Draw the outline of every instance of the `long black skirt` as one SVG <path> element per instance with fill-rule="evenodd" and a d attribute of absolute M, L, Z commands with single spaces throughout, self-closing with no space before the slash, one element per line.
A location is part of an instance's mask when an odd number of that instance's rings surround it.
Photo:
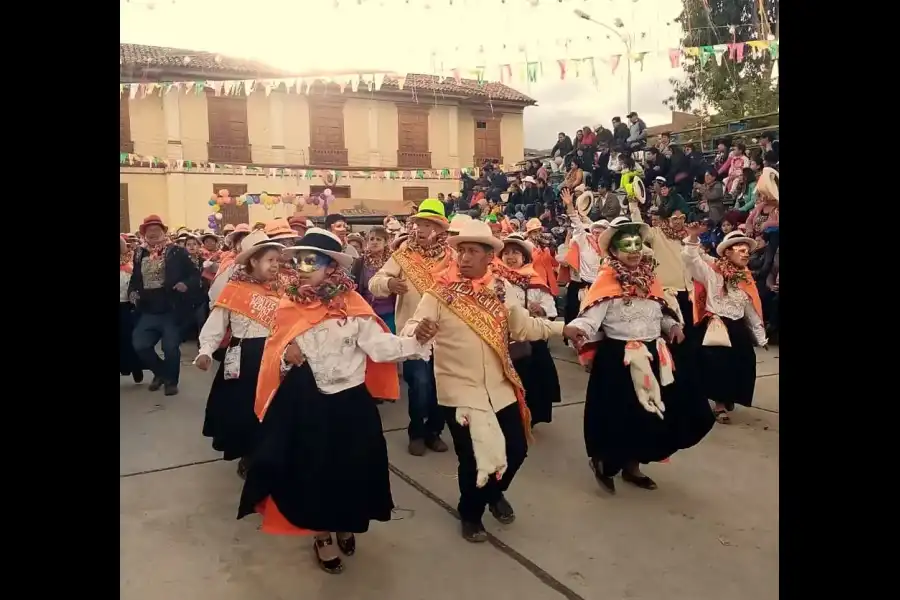
<path fill-rule="evenodd" d="M 220 364 L 212 384 L 207 401 L 202 433 L 206 437 L 212 438 L 212 446 L 217 451 L 223 452 L 225 460 L 230 461 L 250 455 L 255 445 L 260 425 L 254 409 L 257 382 L 266 338 L 249 338 L 242 341 L 238 338 L 231 338 L 230 347 L 241 346 L 240 374 L 237 379 L 224 380 L 224 363 Z"/>
<path fill-rule="evenodd" d="M 531 413 L 532 424 L 552 422 L 552 404 L 561 402 L 560 385 L 555 365 L 546 341 L 531 342 L 531 355 L 512 362 L 525 388 L 525 399 Z"/>
<path fill-rule="evenodd" d="M 120 363 L 119 375 L 129 375 L 142 370 L 141 362 L 135 351 L 132 340 L 132 334 L 135 322 L 134 309 L 133 305 L 129 302 L 120 302 L 119 319 Z"/>
<path fill-rule="evenodd" d="M 580 301 L 578 297 L 579 291 L 587 285 L 585 282 L 571 281 L 567 284 L 566 299 L 564 317 L 564 322 L 567 324 L 576 318 L 580 311 Z"/>
<path fill-rule="evenodd" d="M 256 511 L 256 506 L 270 496 L 285 519 L 296 527 L 313 531 L 362 533 L 368 531 L 370 520 L 389 521 L 394 507 L 391 494 L 386 443 L 382 433 L 382 422 L 376 405 L 364 384 L 329 396 L 319 392 L 308 363 L 289 371 L 272 400 L 261 424 L 259 442 L 252 456 L 239 507 L 238 519 Z"/>
<path fill-rule="evenodd" d="M 752 406 L 756 380 L 756 356 L 752 335 L 747 324 L 742 320 L 721 319 L 727 330 L 731 343 L 731 347 L 702 346 L 702 342 L 709 324 L 709 317 L 697 325 L 692 343 L 696 350 L 695 354 L 698 365 L 698 373 L 702 373 L 702 377 L 698 377 L 699 386 L 706 398 L 725 405 L 728 410 L 733 410 L 735 405 Z"/>
<path fill-rule="evenodd" d="M 662 398 L 665 406 L 664 419 L 645 410 L 638 401 L 629 369 L 623 362 L 626 342 L 607 338 L 598 343 L 588 386 L 584 414 L 584 437 L 588 456 L 602 461 L 605 474 L 614 475 L 629 462 L 649 463 L 666 459 L 680 449 L 688 448 L 700 442 L 713 427 L 715 419 L 707 400 L 698 393 L 690 381 L 679 382 L 677 359 L 672 355 L 676 363 L 675 382 L 662 388 Z M 648 343 L 647 347 L 652 356 L 651 365 L 654 375 L 659 379 L 659 362 L 655 343 Z"/>

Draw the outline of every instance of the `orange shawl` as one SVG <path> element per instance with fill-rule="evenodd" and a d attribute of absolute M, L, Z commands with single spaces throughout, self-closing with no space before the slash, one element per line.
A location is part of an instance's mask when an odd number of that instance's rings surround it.
<path fill-rule="evenodd" d="M 274 328 L 265 345 L 257 386 L 254 410 L 261 421 L 269 404 L 281 382 L 280 364 L 283 353 L 290 342 L 313 326 L 327 319 L 347 317 L 373 317 L 385 332 L 389 332 L 388 327 L 374 312 L 369 304 L 356 291 L 347 291 L 340 298 L 343 302 L 342 311 L 335 308 L 330 309 L 320 303 L 301 305 L 283 296 L 275 316 Z M 399 399 L 399 379 L 396 365 L 392 363 L 377 363 L 367 358 L 365 381 L 366 387 L 374 398 L 394 400 Z M 294 526 L 284 517 L 270 496 L 256 506 L 256 510 L 262 517 L 262 531 L 272 534 L 303 535 L 314 533 Z"/>
<path fill-rule="evenodd" d="M 578 270 L 580 266 L 580 244 L 576 243 L 573 238 L 570 242 L 568 250 L 565 256 L 565 261 L 570 269 Z M 588 233 L 588 242 L 597 253 L 602 260 L 605 256 L 605 252 L 599 249 L 592 237 Z"/>
<path fill-rule="evenodd" d="M 229 266 L 234 263 L 235 259 L 238 254 L 233 251 L 223 251 L 221 254 L 221 258 L 219 263 L 219 267 L 216 274 L 217 275 L 224 272 L 227 268 Z"/>
<path fill-rule="evenodd" d="M 617 279 L 615 270 L 607 266 L 601 266 L 597 278 L 589 289 L 579 312 L 579 316 L 592 306 L 603 301 L 624 297 L 624 292 Z M 662 305 L 666 305 L 663 288 L 658 278 L 654 278 L 650 286 L 648 298 L 659 301 Z M 578 358 L 582 365 L 586 365 L 588 361 L 593 359 L 596 351 L 594 342 L 584 345 L 579 352 Z"/>
<path fill-rule="evenodd" d="M 693 313 L 694 323 L 698 324 L 707 316 L 711 314 L 706 308 L 707 290 L 703 284 L 695 280 L 694 282 Z M 762 305 L 758 290 L 749 269 L 746 269 L 747 279 L 738 283 L 738 288 L 749 296 L 752 304 L 755 311 L 761 319 L 763 318 Z M 714 264 L 708 265 L 716 272 L 721 274 Z"/>
<path fill-rule="evenodd" d="M 559 295 L 559 289 L 555 270 L 559 265 L 552 253 L 548 248 L 538 248 L 536 247 L 533 252 L 532 262 L 534 269 L 544 280 L 549 288 L 550 293 L 555 297 Z"/>
<path fill-rule="evenodd" d="M 372 317 L 377 321 L 384 331 L 389 332 L 388 328 L 374 312 L 369 304 L 356 291 L 347 291 L 340 298 L 343 302 L 343 310 L 328 308 L 320 303 L 302 305 L 292 301 L 287 297 L 282 297 L 275 315 L 274 328 L 265 345 L 256 392 L 255 411 L 261 421 L 268 405 L 281 383 L 281 374 L 280 367 L 282 355 L 291 341 L 315 325 L 329 318 L 358 317 Z M 396 365 L 392 363 L 378 363 L 367 359 L 365 383 L 369 391 L 375 398 L 391 400 L 399 399 L 399 382 Z"/>

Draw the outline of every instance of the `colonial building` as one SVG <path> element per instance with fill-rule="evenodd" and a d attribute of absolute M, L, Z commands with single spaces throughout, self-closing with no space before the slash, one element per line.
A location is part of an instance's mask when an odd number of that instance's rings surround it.
<path fill-rule="evenodd" d="M 458 171 L 494 159 L 507 166 L 523 160 L 523 109 L 536 101 L 503 84 L 427 75 L 288 74 L 263 64 L 203 52 L 120 43 L 120 230 L 133 231 L 146 214 L 157 213 L 170 224 L 204 228 L 210 213 L 210 195 L 227 188 L 233 198 L 242 194 L 317 194 L 329 187 L 338 199 L 336 207 L 395 212 L 411 202 L 459 190 Z M 225 223 L 251 222 L 294 214 L 294 205 L 232 204 L 221 207 Z M 308 207 L 303 210 L 314 215 L 318 209 Z"/>

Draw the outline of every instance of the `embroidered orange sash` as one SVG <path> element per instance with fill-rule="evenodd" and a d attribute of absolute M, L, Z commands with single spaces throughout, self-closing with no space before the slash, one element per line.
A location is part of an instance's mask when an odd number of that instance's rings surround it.
<path fill-rule="evenodd" d="M 219 296 L 214 306 L 224 308 L 258 322 L 271 330 L 275 323 L 275 316 L 279 302 L 279 294 L 268 286 L 245 281 L 229 281 Z"/>
<path fill-rule="evenodd" d="M 452 254 L 448 249 L 440 259 L 429 259 L 416 252 L 409 250 L 404 242 L 399 249 L 392 254 L 392 258 L 399 264 L 405 276 L 421 295 L 434 284 L 434 275 L 448 268 L 452 258 Z"/>
<path fill-rule="evenodd" d="M 707 309 L 707 290 L 703 284 L 695 280 L 694 284 L 693 307 L 693 312 L 694 324 L 698 323 L 711 313 Z M 748 269 L 746 280 L 739 282 L 738 288 L 749 296 L 754 309 L 761 320 L 763 316 L 761 300 L 754 280 Z M 712 264 L 709 266 L 719 274 L 719 270 Z"/>
<path fill-rule="evenodd" d="M 525 392 L 524 387 L 513 365 L 508 351 L 509 337 L 508 311 L 503 302 L 491 291 L 493 286 L 489 284 L 483 285 L 481 293 L 475 293 L 471 282 L 460 278 L 458 272 L 450 273 L 443 273 L 442 279 L 438 284 L 425 292 L 433 295 L 453 313 L 475 332 L 482 341 L 496 353 L 500 360 L 506 379 L 513 385 L 526 436 L 529 442 L 533 441 L 531 430 L 531 415 L 525 400 Z"/>
<path fill-rule="evenodd" d="M 581 305 L 579 316 L 592 306 L 602 301 L 624 297 L 624 292 L 616 277 L 615 270 L 607 266 L 601 266 L 597 278 L 589 289 Z M 663 288 L 658 278 L 654 278 L 650 286 L 648 297 L 666 306 Z M 578 355 L 579 362 L 584 366 L 594 357 L 596 350 L 596 344 L 590 343 L 583 346 Z"/>

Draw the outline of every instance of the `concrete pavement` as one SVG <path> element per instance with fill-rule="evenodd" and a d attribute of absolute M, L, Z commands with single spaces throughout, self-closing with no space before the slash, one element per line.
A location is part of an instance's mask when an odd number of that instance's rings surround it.
<path fill-rule="evenodd" d="M 257 532 L 258 518 L 235 519 L 241 484 L 235 473 L 236 464 L 222 462 L 200 433 L 206 396 L 212 376 L 188 366 L 194 352 L 186 346 L 180 396 L 168 398 L 120 378 L 120 589 L 123 600 L 309 600 L 345 598 L 368 600 L 518 599 L 771 600 L 778 599 L 778 349 L 759 350 L 755 408 L 736 410 L 730 426 L 717 426 L 699 446 L 679 453 L 667 464 L 653 464 L 645 469 L 661 486 L 651 493 L 620 483 L 618 496 L 608 497 L 600 492 L 588 469 L 582 441 L 582 412 L 587 376 L 573 361 L 571 351 L 556 342 L 552 345 L 563 390 L 563 403 L 554 409 L 554 422 L 536 428 L 536 441 L 508 496 L 518 515 L 515 524 L 502 526 L 486 513 L 485 524 L 492 536 L 490 544 L 472 545 L 459 538 L 458 523 L 447 510 L 457 502 L 454 452 L 413 457 L 406 452 L 406 400 L 380 407 L 392 466 L 392 488 L 396 509 L 393 522 L 374 524 L 369 533 L 359 537 L 357 555 L 345 560 L 346 570 L 340 577 L 324 574 L 315 564 L 309 539 L 267 536 Z"/>

